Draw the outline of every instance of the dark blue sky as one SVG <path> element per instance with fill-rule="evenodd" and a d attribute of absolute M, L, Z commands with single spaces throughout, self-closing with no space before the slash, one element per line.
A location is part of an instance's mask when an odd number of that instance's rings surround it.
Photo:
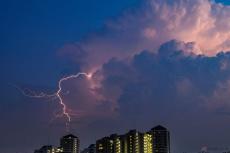
<path fill-rule="evenodd" d="M 36 83 L 50 84 L 50 80 L 54 80 L 58 76 L 60 72 L 70 68 L 57 55 L 57 50 L 65 44 L 77 41 L 89 33 L 101 28 L 104 22 L 109 18 L 116 16 L 121 13 L 121 11 L 128 7 L 136 5 L 136 0 L 122 1 L 103 0 L 99 2 L 95 0 L 91 1 L 79 0 L 70 0 L 67 2 L 62 0 L 52 1 L 17 1 L 12 0 L 8 1 L 2 1 L 0 6 L 1 22 L 0 29 L 1 37 L 0 35 L 1 44 L 0 49 L 2 54 L 1 59 L 1 65 L 4 70 L 4 77 L 14 82 L 17 81 L 21 82 Z M 35 81 L 30 81 L 30 75 L 31 73 L 35 75 Z M 21 74 L 16 77 L 17 74 Z"/>
<path fill-rule="evenodd" d="M 41 122 L 43 122 L 44 115 L 39 116 L 41 109 L 48 107 L 44 104 L 37 103 L 20 95 L 20 94 L 15 88 L 10 85 L 14 84 L 44 90 L 52 91 L 56 89 L 57 81 L 64 75 L 75 73 L 79 71 L 80 66 L 72 61 L 58 54 L 58 50 L 66 44 L 74 43 L 83 40 L 92 33 L 102 30 L 105 23 L 109 20 L 113 20 L 125 10 L 140 6 L 141 0 L 53 0 L 20 0 L 9 0 L 5 1 L 0 1 L 0 64 L 1 73 L 0 78 L 0 95 L 1 99 L 0 104 L 0 120 L 3 121 L 3 125 L 0 129 L 0 134 L 5 141 L 0 140 L 0 152 L 9 153 L 18 151 L 31 152 L 34 147 L 38 147 L 47 136 L 39 136 L 35 143 L 30 143 L 31 138 L 28 136 L 23 141 L 33 146 L 27 148 L 26 145 L 19 144 L 12 147 L 12 145 L 8 136 L 14 136 L 22 137 L 19 133 L 26 134 L 27 130 L 31 133 L 37 133 L 31 129 Z M 50 133 L 53 141 L 58 137 L 57 132 Z M 217 0 L 226 5 L 230 5 L 230 0 Z M 85 138 L 83 142 L 92 142 L 92 139 L 102 135 L 98 134 L 89 140 Z M 38 130 L 38 135 L 45 131 L 46 126 L 41 127 L 45 129 Z M 39 119 L 36 123 L 31 118 Z M 94 122 L 92 127 L 99 127 Z M 120 102 L 126 98 L 121 97 Z M 61 128 L 55 131 L 63 131 Z M 31 128 L 28 128 L 31 122 Z M 125 131 L 119 128 L 119 131 Z M 106 122 L 101 124 L 107 125 Z M 143 129 L 148 128 L 152 127 L 144 127 Z M 19 137 L 16 141 L 20 141 Z M 53 143 L 57 144 L 57 140 Z M 30 114 L 33 117 L 29 118 Z M 45 120 L 44 123 L 49 122 Z M 108 133 L 112 131 L 107 130 Z M 33 112 L 37 110 L 39 112 Z M 38 136 L 35 134 L 32 136 Z M 25 120 L 22 119 L 24 116 Z"/>

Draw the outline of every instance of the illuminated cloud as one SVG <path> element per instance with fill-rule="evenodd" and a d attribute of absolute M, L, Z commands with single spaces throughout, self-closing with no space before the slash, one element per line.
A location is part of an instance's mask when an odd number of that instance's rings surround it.
<path fill-rule="evenodd" d="M 128 60 L 113 58 L 103 64 L 101 68 L 93 74 L 92 78 L 93 82 L 97 84 L 92 87 L 92 83 L 83 79 L 72 80 L 65 86 L 66 90 L 72 91 L 64 97 L 65 101 L 72 110 L 83 112 L 79 117 L 82 119 L 87 119 L 92 121 L 96 119 L 101 119 L 110 117 L 114 118 L 115 116 L 123 120 L 124 119 L 129 124 L 141 114 L 143 120 L 149 116 L 160 115 L 159 110 L 166 109 L 167 114 L 180 113 L 185 113 L 184 109 L 206 111 L 212 113 L 223 107 L 230 111 L 230 105 L 228 104 L 229 94 L 229 86 L 224 86 L 229 85 L 230 73 L 229 64 L 230 66 L 230 52 L 221 52 L 214 56 L 197 55 L 193 53 L 197 46 L 193 43 L 185 43 L 181 41 L 173 40 L 161 45 L 158 51 L 150 51 L 146 50 L 136 54 Z"/>
<path fill-rule="evenodd" d="M 112 116 L 118 112 L 121 114 L 125 112 L 125 116 L 137 108 L 148 109 L 150 104 L 157 108 L 159 104 L 167 103 L 171 107 L 184 107 L 193 106 L 208 108 L 206 104 L 206 99 L 216 93 L 219 83 L 225 83 L 229 78 L 229 54 L 224 52 L 230 51 L 230 18 L 230 7 L 207 0 L 145 0 L 140 7 L 124 12 L 121 16 L 107 22 L 102 30 L 89 35 L 84 39 L 78 42 L 64 46 L 58 53 L 62 56 L 68 56 L 78 64 L 80 64 L 83 71 L 94 72 L 93 78 L 97 85 L 93 89 L 93 95 L 86 85 L 77 85 L 71 84 L 74 96 L 66 96 L 67 103 L 74 104 L 73 109 L 78 110 L 85 110 L 87 117 L 96 116 L 105 105 L 108 111 L 99 115 L 100 117 L 107 116 Z M 172 100 L 174 105 L 167 102 Z M 76 98 L 79 101 L 74 105 Z M 208 105 L 215 104 L 210 102 Z M 78 88 L 83 90 L 75 89 Z"/>
<path fill-rule="evenodd" d="M 165 124 L 172 132 L 172 144 L 172 152 L 199 152 L 193 148 L 201 148 L 200 144 L 229 145 L 230 137 L 226 137 L 226 131 L 229 131 L 230 124 L 229 120 L 230 108 L 230 52 L 230 26 L 230 7 L 216 3 L 211 0 L 142 0 L 142 4 L 137 8 L 125 11 L 122 15 L 107 21 L 101 31 L 91 33 L 78 42 L 66 44 L 58 50 L 58 55 L 74 61 L 74 68 L 83 72 L 92 73 L 92 77 L 89 81 L 83 77 L 71 79 L 63 82 L 61 95 L 72 118 L 71 123 L 73 130 L 81 139 L 82 144 L 94 143 L 96 139 L 114 132 L 119 133 L 125 133 L 128 129 L 135 128 L 140 129 L 152 127 L 157 124 Z M 66 117 L 61 116 L 57 120 L 53 114 L 60 115 L 63 110 L 56 98 L 48 104 L 46 99 L 32 99 L 19 95 L 18 91 L 13 93 L 3 87 L 2 97 L 1 118 L 4 122 L 1 127 L 1 131 L 12 131 L 4 136 L 0 148 L 12 148 L 12 137 L 27 139 L 27 142 L 14 140 L 16 145 L 29 146 L 33 149 L 45 141 L 50 134 L 57 138 L 65 132 Z M 44 72 L 49 75 L 54 73 L 49 66 L 39 60 L 35 67 L 39 65 L 46 70 L 38 71 L 39 75 L 34 78 L 29 76 L 35 75 L 30 71 L 35 65 L 29 65 L 29 69 L 25 68 L 22 72 L 26 71 L 25 75 L 15 70 L 15 78 L 30 82 L 42 79 L 40 75 L 46 75 L 40 72 Z M 13 78 L 10 67 L 18 63 L 22 69 L 25 65 L 13 58 L 8 68 L 10 72 L 9 79 Z M 53 88 L 47 91 L 58 90 L 57 82 L 49 80 L 51 76 L 45 82 L 50 82 Z M 51 59 L 50 63 L 56 68 L 56 64 Z M 17 102 L 16 108 L 11 102 Z M 27 136 L 35 138 L 33 142 Z M 67 65 L 60 66 L 65 69 Z M 36 85 L 42 81 L 34 82 Z M 5 100 L 8 95 L 10 100 Z M 44 89 L 39 87 L 38 91 Z M 33 72 L 39 70 L 35 68 Z"/>
<path fill-rule="evenodd" d="M 185 42 L 190 42 L 196 44 L 196 50 L 192 50 L 196 54 L 204 54 L 209 56 L 214 55 L 220 51 L 226 51 L 230 50 L 230 7 L 207 0 L 173 0 L 175 1 L 167 0 L 145 0 L 142 5 L 138 8 L 124 12 L 122 16 L 118 17 L 114 20 L 108 21 L 105 25 L 104 29 L 100 32 L 89 35 L 88 38 L 75 44 L 66 46 L 61 50 L 62 54 L 66 54 L 71 56 L 71 58 L 75 57 L 75 61 L 84 61 L 83 69 L 88 69 L 96 66 L 100 66 L 111 58 L 116 57 L 124 59 L 144 50 L 148 50 L 153 52 L 157 50 L 161 44 L 173 39 L 176 39 Z"/>

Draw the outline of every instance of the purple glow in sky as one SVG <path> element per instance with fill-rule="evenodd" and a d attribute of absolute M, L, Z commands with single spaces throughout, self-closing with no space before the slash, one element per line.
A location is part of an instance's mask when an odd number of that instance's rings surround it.
<path fill-rule="evenodd" d="M 230 148 L 230 137 L 228 137 L 230 125 L 230 35 L 230 7 L 226 1 L 218 2 L 206 0 L 161 0 L 125 1 L 119 0 L 115 2 L 110 0 L 76 1 L 71 0 L 67 2 L 59 1 L 29 1 L 25 0 L 18 2 L 13 0 L 9 2 L 2 2 L 0 32 L 2 32 L 0 49 L 2 54 L 0 58 L 2 74 L 0 78 L 2 86 L 0 88 L 0 118 L 2 122 L 0 129 L 1 136 L 0 143 L 0 152 L 8 153 L 17 152 L 30 152 L 44 144 L 58 144 L 58 140 L 65 132 L 66 117 L 54 117 L 64 111 L 60 105 L 60 97 L 52 100 L 31 98 L 25 96 L 8 84 L 16 84 L 24 89 L 28 88 L 38 93 L 53 93 L 58 92 L 68 109 L 63 109 L 71 117 L 71 131 L 80 137 L 82 147 L 94 142 L 98 138 L 114 133 L 124 133 L 133 128 L 144 131 L 155 125 L 161 124 L 167 127 L 171 132 L 172 152 L 198 152 L 202 147 L 211 148 Z M 80 73 L 79 72 L 91 73 L 89 80 L 83 76 L 72 77 L 63 81 L 59 79 Z"/>

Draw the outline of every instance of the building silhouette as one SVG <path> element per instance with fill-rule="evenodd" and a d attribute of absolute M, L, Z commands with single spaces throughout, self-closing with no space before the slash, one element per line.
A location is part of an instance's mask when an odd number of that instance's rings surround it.
<path fill-rule="evenodd" d="M 140 152 L 144 149 L 143 148 L 142 133 L 141 133 L 136 130 L 131 130 L 124 136 L 126 137 L 127 145 L 127 149 L 124 151 L 127 151 L 129 153 L 142 153 Z"/>
<path fill-rule="evenodd" d="M 91 144 L 88 148 L 84 149 L 81 153 L 170 153 L 170 134 L 168 130 L 164 127 L 160 125 L 158 125 L 149 131 L 142 133 L 136 130 L 131 130 L 127 133 L 122 135 L 114 134 L 111 135 L 107 137 L 104 137 L 96 141 L 96 144 Z M 60 147 L 56 148 L 50 145 L 44 146 L 34 152 L 35 153 L 79 153 L 80 148 L 79 144 L 79 138 L 71 134 L 68 135 L 64 136 L 60 139 Z"/>
<path fill-rule="evenodd" d="M 111 136 L 109 137 L 103 137 L 102 139 L 98 140 L 97 139 L 96 146 L 96 152 L 99 153 L 110 153 L 114 152 L 115 148 L 114 150 L 115 147 L 113 146 L 115 146 L 113 137 Z"/>
<path fill-rule="evenodd" d="M 165 127 L 161 126 L 156 126 L 149 131 L 144 133 L 141 133 L 136 130 L 131 130 L 127 133 L 123 135 L 120 135 L 114 134 L 108 137 L 105 137 L 96 141 L 96 153 L 170 153 L 170 141 L 169 132 Z"/>
<path fill-rule="evenodd" d="M 79 147 L 80 142 L 78 138 L 78 137 L 75 136 L 71 134 L 64 136 L 60 139 L 60 147 L 62 148 L 63 152 L 64 153 L 79 153 L 80 145 Z"/>
<path fill-rule="evenodd" d="M 160 126 L 157 126 L 151 129 L 150 133 L 151 133 L 153 141 L 153 153 L 170 153 L 170 135 L 168 130 L 164 127 L 159 125 Z"/>

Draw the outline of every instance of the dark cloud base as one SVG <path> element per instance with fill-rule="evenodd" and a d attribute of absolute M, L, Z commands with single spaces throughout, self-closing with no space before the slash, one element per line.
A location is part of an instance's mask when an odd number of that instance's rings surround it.
<path fill-rule="evenodd" d="M 192 43 L 185 43 L 173 40 L 162 45 L 156 54 L 151 51 L 143 51 L 132 58 L 128 60 L 111 59 L 110 61 L 103 65 L 101 72 L 104 77 L 100 91 L 107 97 L 112 97 L 117 103 L 115 111 L 119 112 L 119 121 L 114 124 L 122 124 L 122 127 L 144 129 L 155 124 L 153 123 L 165 124 L 172 129 L 173 143 L 178 143 L 173 146 L 174 151 L 185 151 L 194 148 L 198 149 L 200 144 L 206 144 L 214 147 L 222 143 L 226 145 L 228 139 L 225 135 L 230 124 L 226 121 L 228 112 L 230 112 L 229 98 L 230 56 L 229 52 L 224 53 L 220 52 L 215 56 L 195 55 L 191 49 L 194 49 Z M 218 133 L 214 132 L 220 129 L 224 130 Z M 117 93 L 116 96 L 110 94 Z"/>

